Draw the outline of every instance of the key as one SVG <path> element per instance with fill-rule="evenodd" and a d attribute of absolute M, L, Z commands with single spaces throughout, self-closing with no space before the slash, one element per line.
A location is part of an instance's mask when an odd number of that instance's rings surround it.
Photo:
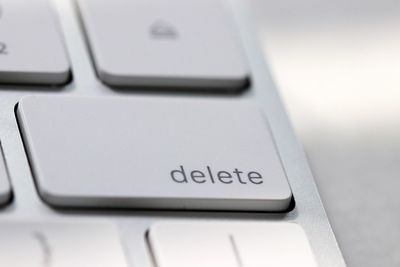
<path fill-rule="evenodd" d="M 230 245 L 227 233 L 218 227 L 212 227 L 212 224 L 180 223 L 157 223 L 151 227 L 148 236 L 152 253 L 156 262 L 156 267 L 184 267 L 188 266 L 193 267 L 239 267 L 235 256 L 235 252 Z M 178 226 L 182 226 L 182 229 L 178 229 Z"/>
<path fill-rule="evenodd" d="M 14 83 L 18 84 L 22 83 L 33 84 L 61 84 L 67 82 L 70 76 L 70 67 L 67 55 L 63 44 L 55 17 L 47 0 L 5 0 L 0 2 L 0 83 Z"/>
<path fill-rule="evenodd" d="M 104 222 L 48 222 L 36 222 L 32 221 L 16 222 L 0 222 L 0 266 L 27 267 L 69 267 L 73 266 L 80 267 L 92 266 L 101 267 L 128 267 L 118 235 L 116 228 L 112 225 Z"/>
<path fill-rule="evenodd" d="M 0 205 L 6 204 L 10 199 L 11 197 L 11 189 L 10 184 L 8 179 L 8 175 L 2 150 L 1 145 L 0 146 Z"/>
<path fill-rule="evenodd" d="M 305 233 L 300 226 L 290 223 L 273 223 L 266 225 L 259 225 L 255 227 L 247 227 L 244 225 L 236 232 L 230 235 L 231 246 L 237 246 L 237 257 L 240 257 L 243 266 L 254 267 L 264 267 L 268 262 L 268 266 L 285 267 L 300 266 L 317 267 L 315 259 Z"/>
<path fill-rule="evenodd" d="M 55 206 L 127 207 L 165 209 L 186 209 L 283 211 L 289 207 L 292 194 L 266 121 L 259 110 L 250 104 L 231 100 L 201 100 L 150 98 L 104 98 L 82 97 L 32 96 L 21 99 L 17 113 L 28 155 L 41 196 L 48 203 Z"/>
<path fill-rule="evenodd" d="M 152 86 L 165 88 L 172 87 L 184 87 L 200 89 L 221 89 L 231 91 L 239 90 L 246 85 L 248 78 L 248 69 L 246 60 L 238 39 L 238 34 L 234 29 L 232 20 L 224 9 L 220 1 L 212 0 L 196 0 L 192 1 L 182 0 L 136 0 L 132 1 L 120 0 L 83 0 L 78 1 L 90 47 L 98 75 L 103 82 L 112 86 Z"/>
<path fill-rule="evenodd" d="M 301 227 L 292 223 L 204 223 L 192 222 L 188 223 L 164 222 L 157 223 L 150 228 L 148 239 L 157 267 L 200 267 L 204 266 L 213 267 L 263 267 L 267 266 L 280 267 L 290 267 L 297 266 L 318 267 L 306 236 Z"/>

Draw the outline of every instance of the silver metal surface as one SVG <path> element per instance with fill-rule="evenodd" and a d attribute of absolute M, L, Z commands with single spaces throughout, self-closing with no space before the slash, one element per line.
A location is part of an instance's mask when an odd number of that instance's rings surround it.
<path fill-rule="evenodd" d="M 58 0 L 54 3 L 59 16 L 72 66 L 73 82 L 62 88 L 53 88 L 0 86 L 0 136 L 15 196 L 13 203 L 0 211 L 0 219 L 32 219 L 88 217 L 93 218 L 108 218 L 118 224 L 128 258 L 132 266 L 152 267 L 151 256 L 145 241 L 145 233 L 152 223 L 160 220 L 195 221 L 292 221 L 302 226 L 308 237 L 320 267 L 345 266 L 320 200 L 317 190 L 301 147 L 297 141 L 266 66 L 256 33 L 252 19 L 245 1 L 233 0 L 228 3 L 232 8 L 250 65 L 252 85 L 248 90 L 239 95 L 187 94 L 150 92 L 146 90 L 118 91 L 104 86 L 96 77 L 79 23 L 74 5 L 70 0 Z M 167 98 L 211 98 L 228 97 L 254 101 L 260 105 L 267 116 L 295 198 L 296 206 L 294 210 L 286 214 L 209 212 L 182 212 L 119 210 L 55 210 L 45 205 L 40 199 L 37 193 L 20 136 L 14 112 L 15 105 L 23 95 L 44 94 L 93 95 L 117 95 L 131 97 L 138 95 L 156 95 Z"/>
<path fill-rule="evenodd" d="M 400 214 L 399 209 L 400 175 L 400 49 L 400 36 L 398 32 L 400 25 L 400 1 L 394 0 L 321 0 L 281 0 L 250 0 L 257 21 L 256 25 L 275 81 L 295 130 L 296 135 L 303 144 L 323 202 L 340 247 L 348 266 L 373 267 L 377 266 L 400 267 Z"/>

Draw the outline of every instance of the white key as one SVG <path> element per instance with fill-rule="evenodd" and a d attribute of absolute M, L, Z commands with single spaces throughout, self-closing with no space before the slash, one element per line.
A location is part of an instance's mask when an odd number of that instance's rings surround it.
<path fill-rule="evenodd" d="M 31 96 L 21 100 L 18 107 L 18 116 L 39 192 L 48 203 L 60 206 L 96 206 L 187 209 L 214 209 L 280 211 L 287 209 L 291 200 L 291 191 L 265 119 L 259 110 L 251 105 L 230 100 L 186 100 L 182 99 L 168 100 L 160 98 L 89 98 L 50 96 Z"/>
<path fill-rule="evenodd" d="M 149 233 L 149 242 L 158 267 L 201 267 L 205 266 L 212 267 L 263 267 L 267 266 L 282 267 L 302 266 L 307 267 L 318 267 L 306 236 L 301 227 L 292 223 L 174 223 L 158 223 L 152 226 Z"/>
<path fill-rule="evenodd" d="M 0 205 L 7 203 L 10 200 L 11 196 L 11 189 L 5 163 L 5 158 L 4 160 L 2 149 L 0 144 Z"/>
<path fill-rule="evenodd" d="M 237 247 L 237 252 L 242 262 L 242 266 L 251 267 L 263 267 L 267 266 L 282 267 L 304 266 L 307 267 L 318 267 L 308 241 L 306 235 L 301 227 L 297 225 L 288 223 L 272 223 L 270 224 L 258 225 L 253 227 L 243 226 L 231 235 L 231 240 Z"/>
<path fill-rule="evenodd" d="M 69 63 L 59 30 L 56 18 L 47 0 L 2 0 L 0 3 L 0 83 L 20 83 L 43 84 L 59 84 L 67 82 L 70 76 L 70 68 Z"/>
<path fill-rule="evenodd" d="M 42 222 L 0 222 L 0 266 L 17 267 L 108 267 L 128 267 L 126 261 L 116 228 L 110 224 L 101 222 Z"/>
<path fill-rule="evenodd" d="M 238 267 L 235 252 L 230 245 L 229 237 L 225 231 L 221 231 L 220 227 L 213 227 L 213 224 L 203 224 L 179 223 L 175 224 L 171 223 L 159 223 L 150 228 L 149 237 L 152 253 L 156 261 L 156 267 L 205 267 Z"/>
<path fill-rule="evenodd" d="M 98 74 L 101 80 L 110 85 L 117 86 L 150 86 L 197 87 L 203 89 L 215 89 L 236 90 L 240 89 L 246 84 L 248 76 L 247 64 L 231 19 L 219 0 L 134 0 L 130 1 L 122 0 L 79 0 L 79 5 Z"/>

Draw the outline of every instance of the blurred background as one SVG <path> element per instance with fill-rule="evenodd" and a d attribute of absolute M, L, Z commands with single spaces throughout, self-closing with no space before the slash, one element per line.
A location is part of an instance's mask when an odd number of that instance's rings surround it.
<path fill-rule="evenodd" d="M 267 59 L 298 136 L 305 149 L 329 217 L 348 265 L 364 267 L 374 266 L 400 266 L 400 0 L 250 0 L 258 21 L 259 30 Z"/>

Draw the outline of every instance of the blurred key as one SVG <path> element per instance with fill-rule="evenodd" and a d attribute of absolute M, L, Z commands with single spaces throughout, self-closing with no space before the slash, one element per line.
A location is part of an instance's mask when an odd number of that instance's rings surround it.
<path fill-rule="evenodd" d="M 149 240 L 151 249 L 158 267 L 232 267 L 292 267 L 296 266 L 307 267 L 318 267 L 306 235 L 301 227 L 292 223 L 210 223 L 188 222 L 184 223 L 170 222 L 153 224 L 149 232 Z"/>
<path fill-rule="evenodd" d="M 58 27 L 56 18 L 47 0 L 4 0 L 0 2 L 0 83 L 52 84 L 61 84 L 67 82 L 70 76 L 70 66 Z"/>
<path fill-rule="evenodd" d="M 222 230 L 219 224 L 185 223 L 157 223 L 151 227 L 148 236 L 150 244 L 156 263 L 156 267 L 205 267 L 241 267 L 237 262 L 235 254 L 230 245 L 228 236 L 226 232 Z"/>
<path fill-rule="evenodd" d="M 0 266 L 9 267 L 111 267 L 128 267 L 119 238 L 118 233 L 114 226 L 107 223 L 99 222 L 32 222 L 29 221 L 25 222 L 0 222 Z"/>
<path fill-rule="evenodd" d="M 318 267 L 306 235 L 303 229 L 298 225 L 291 223 L 266 223 L 257 225 L 253 227 L 249 227 L 244 224 L 230 235 L 230 239 L 231 245 L 235 247 L 236 252 L 241 261 L 242 266 L 251 267 L 263 267 L 267 266 L 282 267 L 304 266 L 305 267 Z"/>
<path fill-rule="evenodd" d="M 121 0 L 80 0 L 79 4 L 84 24 L 99 77 L 104 82 L 113 86 L 127 86 L 186 87 L 202 89 L 223 89 L 233 91 L 243 88 L 247 82 L 248 70 L 231 17 L 227 13 L 219 0 L 135 0 L 131 1 Z"/>

